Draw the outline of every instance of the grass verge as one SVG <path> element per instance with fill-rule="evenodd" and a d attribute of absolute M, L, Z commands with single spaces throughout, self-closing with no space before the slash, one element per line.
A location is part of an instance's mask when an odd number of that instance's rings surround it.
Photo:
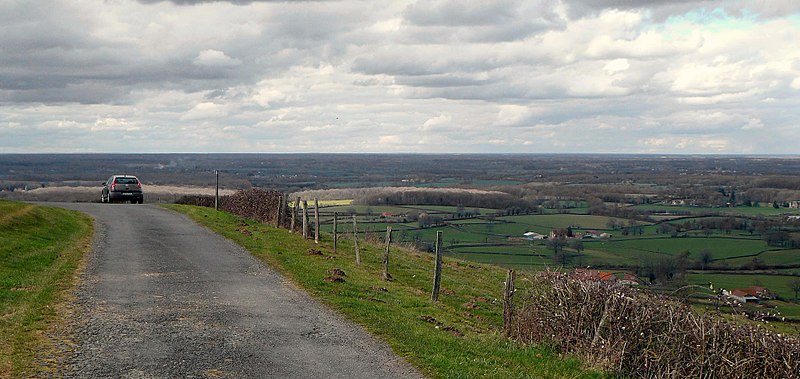
<path fill-rule="evenodd" d="M 394 350 L 432 378 L 594 378 L 604 376 L 588 369 L 577 359 L 562 357 L 545 345 L 520 346 L 502 337 L 499 330 L 502 324 L 502 303 L 499 299 L 505 279 L 505 270 L 494 266 L 473 264 L 446 258 L 443 267 L 442 290 L 438 304 L 430 301 L 433 266 L 433 256 L 399 248 L 392 248 L 389 271 L 394 280 L 382 281 L 381 276 L 382 245 L 360 242 L 362 265 L 355 264 L 353 240 L 341 238 L 334 254 L 329 235 L 318 245 L 296 234 L 208 208 L 176 205 L 166 207 L 186 214 L 201 224 L 234 241 L 339 312 L 389 343 Z M 516 281 L 524 287 L 526 281 L 523 276 Z"/>
<path fill-rule="evenodd" d="M 36 367 L 35 358 L 49 348 L 45 334 L 58 320 L 57 305 L 66 298 L 67 291 L 75 283 L 76 273 L 89 249 L 93 227 L 91 219 L 77 212 L 8 201 L 0 200 L 0 236 L 0 377 L 27 377 L 44 368 Z"/>

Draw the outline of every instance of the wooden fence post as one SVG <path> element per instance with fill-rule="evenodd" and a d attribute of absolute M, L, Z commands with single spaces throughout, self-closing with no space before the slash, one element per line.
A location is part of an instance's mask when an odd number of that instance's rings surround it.
<path fill-rule="evenodd" d="M 285 227 L 286 225 L 286 214 L 288 207 L 288 198 L 289 194 L 287 193 L 282 193 L 281 198 L 282 199 L 279 206 L 280 206 L 280 212 L 279 227 Z"/>
<path fill-rule="evenodd" d="M 302 211 L 302 229 L 303 237 L 307 239 L 308 238 L 309 228 L 308 221 L 309 223 L 308 206 L 307 201 L 303 200 Z"/>
<path fill-rule="evenodd" d="M 334 212 L 333 217 L 333 253 L 335 254 L 337 251 L 337 242 L 338 226 L 337 222 L 338 216 L 338 212 Z"/>
<path fill-rule="evenodd" d="M 435 267 L 433 288 L 431 300 L 434 302 L 438 302 L 439 298 L 440 285 L 441 281 L 442 249 L 442 232 L 437 230 L 436 242 L 435 251 L 436 249 Z"/>
<path fill-rule="evenodd" d="M 320 232 L 319 217 L 319 201 L 315 197 L 314 202 L 315 207 L 314 210 L 315 224 L 314 235 L 314 239 L 315 243 L 319 243 Z"/>
<path fill-rule="evenodd" d="M 505 336 L 508 337 L 511 335 L 511 331 L 513 319 L 513 302 L 514 284 L 515 274 L 513 269 L 508 269 L 503 296 L 503 331 Z"/>
<path fill-rule="evenodd" d="M 357 227 L 356 216 L 354 213 L 353 218 L 353 232 L 354 246 L 355 252 L 356 262 L 359 266 L 361 264 L 361 260 L 360 255 L 358 243 L 358 234 Z"/>
<path fill-rule="evenodd" d="M 282 193 L 278 198 L 278 203 L 276 208 L 277 208 L 275 216 L 275 224 L 276 228 L 281 226 L 281 221 L 282 209 L 281 205 L 283 204 L 283 199 L 284 197 Z"/>
<path fill-rule="evenodd" d="M 385 248 L 383 258 L 383 265 L 382 276 L 383 280 L 391 280 L 392 278 L 388 271 L 389 259 L 389 254 L 391 239 L 391 233 L 392 229 L 391 226 L 387 226 L 387 229 L 385 241 Z"/>
<path fill-rule="evenodd" d="M 294 232 L 294 231 L 296 227 L 296 221 L 300 200 L 299 196 L 296 201 L 294 203 L 292 209 L 291 219 L 290 228 L 290 232 Z"/>

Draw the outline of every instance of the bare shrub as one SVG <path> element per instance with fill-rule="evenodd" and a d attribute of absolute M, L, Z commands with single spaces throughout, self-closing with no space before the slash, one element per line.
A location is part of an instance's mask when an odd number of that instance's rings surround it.
<path fill-rule="evenodd" d="M 800 342 L 798 338 L 770 332 L 756 326 L 739 324 L 725 320 L 718 316 L 697 314 L 687 306 L 667 297 L 647 293 L 626 287 L 597 281 L 582 281 L 569 278 L 564 274 L 552 274 L 537 277 L 533 291 L 519 309 L 512 330 L 512 336 L 523 343 L 551 343 L 563 351 L 578 355 L 602 368 L 624 376 L 647 378 L 800 378 Z"/>

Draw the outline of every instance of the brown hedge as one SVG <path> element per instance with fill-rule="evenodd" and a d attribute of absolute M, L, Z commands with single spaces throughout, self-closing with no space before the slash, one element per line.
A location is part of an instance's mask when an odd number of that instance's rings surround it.
<path fill-rule="evenodd" d="M 274 223 L 277 216 L 277 212 L 280 202 L 281 192 L 254 188 L 256 189 L 243 190 L 239 191 L 232 195 L 220 197 L 220 202 L 219 206 L 220 210 L 265 223 Z M 185 196 L 177 200 L 176 203 L 208 207 L 214 207 L 214 196 Z"/>
<path fill-rule="evenodd" d="M 668 297 L 651 294 L 631 288 L 597 281 L 583 281 L 556 274 L 542 276 L 536 279 L 535 288 L 519 309 L 511 333 L 517 340 L 525 343 L 542 342 L 554 344 L 560 350 L 581 356 L 600 367 L 626 377 L 652 378 L 800 378 L 800 339 L 768 331 L 756 326 L 732 322 L 714 314 L 698 314 L 689 307 Z"/>

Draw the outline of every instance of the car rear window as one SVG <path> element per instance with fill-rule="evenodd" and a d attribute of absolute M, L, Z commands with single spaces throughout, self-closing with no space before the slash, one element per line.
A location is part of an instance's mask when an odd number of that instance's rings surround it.
<path fill-rule="evenodd" d="M 135 178 L 116 178 L 115 181 L 116 184 L 138 184 L 138 180 Z"/>

